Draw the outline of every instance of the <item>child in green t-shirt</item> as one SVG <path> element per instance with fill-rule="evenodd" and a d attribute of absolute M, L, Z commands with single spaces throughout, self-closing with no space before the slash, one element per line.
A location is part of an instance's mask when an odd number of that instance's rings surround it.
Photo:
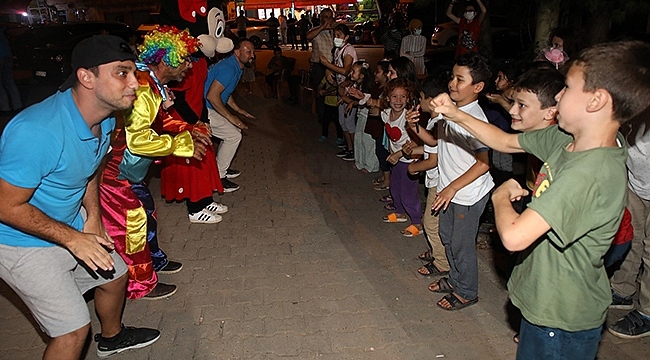
<path fill-rule="evenodd" d="M 626 197 L 626 152 L 624 139 L 618 132 L 619 127 L 639 115 L 650 102 L 650 45 L 641 42 L 627 41 L 597 45 L 580 53 L 572 64 L 566 77 L 565 88 L 557 94 L 558 125 L 520 134 L 507 134 L 458 110 L 446 94 L 433 98 L 431 106 L 448 120 L 456 122 L 488 146 L 502 152 L 529 152 L 544 162 L 534 185 L 532 203 L 519 215 L 510 203 L 529 193 L 512 178 L 493 192 L 492 199 L 495 209 L 496 225 L 504 245 L 509 250 L 522 252 L 508 284 L 511 300 L 523 313 L 517 359 L 545 358 L 595 359 L 611 295 L 603 260 L 621 221 Z"/>

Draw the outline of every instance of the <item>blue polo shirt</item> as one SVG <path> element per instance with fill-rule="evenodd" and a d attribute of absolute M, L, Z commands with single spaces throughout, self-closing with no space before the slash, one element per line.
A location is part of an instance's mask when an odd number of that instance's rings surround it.
<path fill-rule="evenodd" d="M 110 135 L 115 126 L 115 118 L 111 116 L 101 122 L 101 140 L 95 137 L 80 114 L 72 97 L 71 89 L 64 92 L 58 92 L 41 102 L 26 109 L 9 122 L 0 139 L 0 178 L 17 187 L 35 189 L 34 193 L 29 202 L 50 217 L 81 231 L 83 222 L 79 212 L 85 190 L 88 182 L 97 169 L 107 151 L 110 141 Z M 0 222 L 0 244 L 25 247 L 47 247 L 55 244 L 26 233 Z"/>
<path fill-rule="evenodd" d="M 209 68 L 204 90 L 204 98 L 207 98 L 207 94 L 210 87 L 215 80 L 222 84 L 225 90 L 221 94 L 221 99 L 224 104 L 226 104 L 231 95 L 234 91 L 240 79 L 243 72 L 236 57 L 233 54 Z M 209 101 L 206 101 L 208 108 L 214 110 Z"/>

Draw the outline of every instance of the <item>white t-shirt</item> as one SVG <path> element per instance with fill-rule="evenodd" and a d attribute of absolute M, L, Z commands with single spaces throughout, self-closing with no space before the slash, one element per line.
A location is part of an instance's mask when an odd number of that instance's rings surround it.
<path fill-rule="evenodd" d="M 425 186 L 428 188 L 433 188 L 438 186 L 439 178 L 439 171 L 437 166 L 426 171 L 425 182 Z M 430 156 L 430 154 L 438 154 L 438 146 L 430 146 L 424 143 L 423 147 L 424 153 L 424 159 L 428 159 Z M 433 129 L 434 126 L 437 121 L 437 117 L 436 119 L 429 119 L 426 129 L 429 130 Z"/>
<path fill-rule="evenodd" d="M 453 181 L 465 173 L 477 161 L 474 154 L 489 149 L 459 125 L 450 121 L 442 121 L 438 127 L 438 139 L 439 170 L 440 176 L 437 192 L 441 191 Z M 451 202 L 460 205 L 469 206 L 473 205 L 486 195 L 493 188 L 494 183 L 490 174 L 487 172 L 457 192 Z M 477 100 L 458 109 L 478 119 L 487 123 L 488 121 L 483 111 L 478 104 Z M 436 119 L 442 119 L 441 114 Z"/>
<path fill-rule="evenodd" d="M 403 110 L 399 118 L 394 121 L 390 122 L 390 114 L 392 110 L 390 108 L 382 111 L 381 114 L 382 121 L 392 127 L 400 130 L 401 134 L 400 138 L 396 141 L 394 141 L 389 137 L 389 146 L 392 154 L 399 151 L 403 148 L 402 147 L 410 138 L 406 130 L 406 117 L 405 119 L 406 110 Z M 398 161 L 405 163 L 410 163 L 414 161 L 414 159 L 407 159 L 402 156 Z"/>
<path fill-rule="evenodd" d="M 628 178 L 629 188 L 640 197 L 645 200 L 650 200 L 650 131 L 646 131 L 646 125 L 641 125 L 637 135 L 635 145 L 628 147 L 628 157 L 626 162 L 628 169 Z"/>
<path fill-rule="evenodd" d="M 341 47 L 336 49 L 334 53 L 334 65 L 340 67 L 344 67 L 344 58 L 348 55 L 352 57 L 352 65 L 357 61 L 357 54 L 355 49 L 353 45 L 347 43 Z M 338 74 L 337 72 L 336 77 L 337 84 L 341 84 L 346 78 L 348 74 Z"/>

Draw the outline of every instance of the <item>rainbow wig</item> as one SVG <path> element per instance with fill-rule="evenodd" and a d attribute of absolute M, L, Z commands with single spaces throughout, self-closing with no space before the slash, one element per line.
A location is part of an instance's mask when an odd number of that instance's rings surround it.
<path fill-rule="evenodd" d="M 138 47 L 140 53 L 139 60 L 146 64 L 156 64 L 163 62 L 169 66 L 175 68 L 182 64 L 190 55 L 199 50 L 199 40 L 189 34 L 189 30 L 180 30 L 173 26 L 166 25 L 153 30 L 145 35 L 143 44 Z"/>

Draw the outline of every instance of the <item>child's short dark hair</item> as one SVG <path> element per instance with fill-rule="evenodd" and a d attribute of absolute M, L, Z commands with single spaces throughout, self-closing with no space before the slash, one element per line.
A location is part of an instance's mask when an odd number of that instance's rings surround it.
<path fill-rule="evenodd" d="M 389 70 L 388 67 L 389 69 L 390 62 L 387 60 L 382 60 L 377 64 L 377 68 L 381 69 L 384 74 L 387 74 Z"/>
<path fill-rule="evenodd" d="M 476 84 L 482 82 L 487 85 L 490 81 L 492 73 L 489 61 L 486 57 L 480 54 L 471 52 L 464 54 L 460 55 L 457 59 L 455 65 L 460 66 L 464 66 L 468 67 L 473 80 L 472 84 Z"/>
<path fill-rule="evenodd" d="M 599 89 L 605 89 L 613 99 L 613 117 L 621 123 L 625 123 L 647 108 L 650 103 L 650 44 L 639 41 L 622 41 L 599 44 L 582 51 L 571 66 L 581 66 L 584 74 L 584 91 L 592 91 Z"/>
<path fill-rule="evenodd" d="M 513 88 L 517 91 L 529 91 L 537 95 L 537 97 L 541 104 L 541 108 L 544 109 L 548 108 L 557 104 L 555 97 L 565 86 L 565 78 L 558 70 L 549 68 L 550 69 L 532 69 L 527 71 L 520 76 Z"/>
<path fill-rule="evenodd" d="M 437 75 L 431 75 L 426 78 L 421 85 L 421 89 L 424 93 L 426 97 L 435 97 L 442 93 L 446 92 L 448 89 L 448 80 L 449 78 L 447 74 L 442 72 Z"/>
<path fill-rule="evenodd" d="M 343 24 L 339 24 L 334 27 L 335 32 L 337 30 L 341 32 L 344 36 L 348 36 L 351 34 L 351 30 L 350 29 L 347 25 Z"/>

